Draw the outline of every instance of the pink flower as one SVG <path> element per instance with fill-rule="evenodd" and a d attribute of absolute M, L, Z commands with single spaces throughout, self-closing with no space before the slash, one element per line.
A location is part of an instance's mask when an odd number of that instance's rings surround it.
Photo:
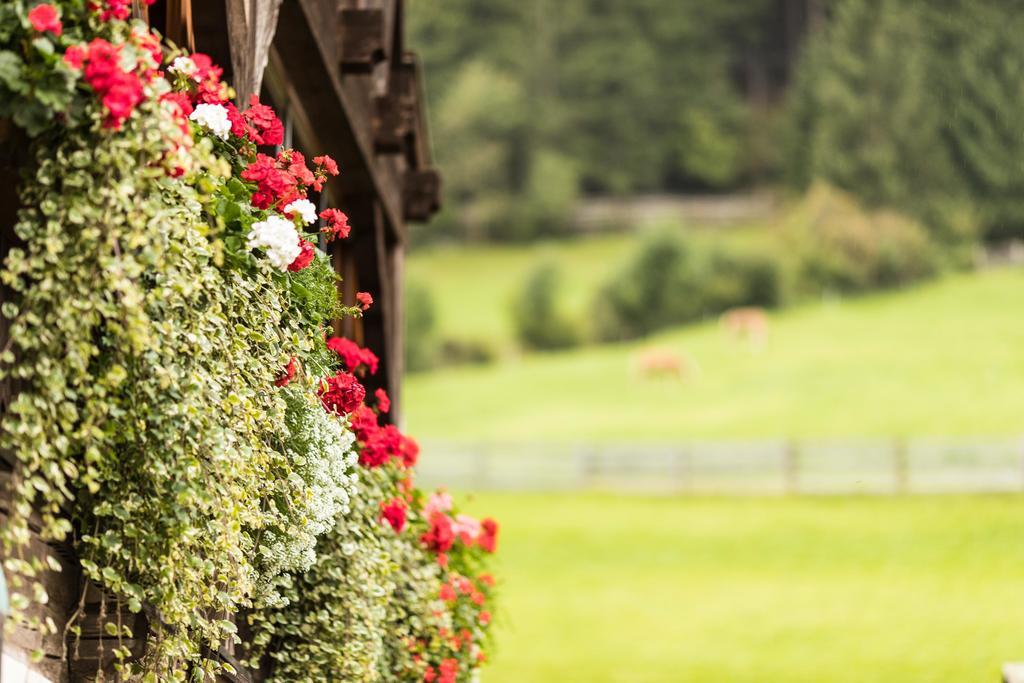
<path fill-rule="evenodd" d="M 362 311 L 366 311 L 373 305 L 374 301 L 372 295 L 367 292 L 358 292 L 356 295 L 356 299 Z"/>
<path fill-rule="evenodd" d="M 424 517 L 429 518 L 438 512 L 447 512 L 451 510 L 453 505 L 453 500 L 451 495 L 443 490 L 439 490 L 429 496 L 423 510 Z"/>
<path fill-rule="evenodd" d="M 482 528 L 480 521 L 468 515 L 460 514 L 456 516 L 453 528 L 456 535 L 465 545 L 469 546 L 473 545 L 477 538 L 481 534 Z"/>
<path fill-rule="evenodd" d="M 44 3 L 36 6 L 28 12 L 27 18 L 36 32 L 40 33 L 49 32 L 56 36 L 62 35 L 62 24 L 60 20 L 60 16 L 57 9 L 48 3 Z"/>

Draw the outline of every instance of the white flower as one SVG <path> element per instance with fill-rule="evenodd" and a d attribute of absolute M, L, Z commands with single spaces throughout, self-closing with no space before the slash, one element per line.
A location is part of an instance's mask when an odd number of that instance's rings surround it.
<path fill-rule="evenodd" d="M 169 72 L 181 74 L 187 77 L 191 78 L 195 76 L 198 70 L 198 68 L 194 61 L 189 57 L 185 56 L 178 56 L 168 68 Z"/>
<path fill-rule="evenodd" d="M 285 270 L 301 253 L 300 239 L 293 222 L 277 215 L 271 215 L 264 221 L 254 223 L 248 235 L 248 249 L 262 248 L 266 251 L 267 257 L 274 266 L 281 270 Z"/>
<path fill-rule="evenodd" d="M 231 130 L 231 123 L 228 117 L 228 111 L 224 106 L 217 104 L 212 104 L 202 103 L 197 105 L 189 118 L 221 139 L 226 139 Z"/>
<path fill-rule="evenodd" d="M 317 211 L 315 205 L 307 199 L 298 199 L 285 206 L 283 211 L 285 215 L 298 214 L 301 218 L 304 224 L 311 224 L 317 222 Z"/>

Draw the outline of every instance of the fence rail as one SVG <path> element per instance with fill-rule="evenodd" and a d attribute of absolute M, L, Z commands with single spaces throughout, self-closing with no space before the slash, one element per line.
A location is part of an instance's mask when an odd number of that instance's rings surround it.
<path fill-rule="evenodd" d="M 418 479 L 427 486 L 447 483 L 450 487 L 477 491 L 513 490 L 521 491 L 611 490 L 642 493 L 763 495 L 780 494 L 863 494 L 1024 492 L 1024 436 L 1015 438 L 810 440 L 705 441 L 671 444 L 596 444 L 424 442 Z"/>

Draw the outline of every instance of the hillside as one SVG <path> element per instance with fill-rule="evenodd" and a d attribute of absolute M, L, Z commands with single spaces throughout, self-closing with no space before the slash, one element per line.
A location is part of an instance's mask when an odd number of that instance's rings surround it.
<path fill-rule="evenodd" d="M 651 440 L 697 438 L 751 438 L 767 436 L 861 436 L 975 434 L 1013 434 L 1024 431 L 1018 404 L 1024 385 L 1024 271 L 1003 269 L 954 276 L 909 290 L 850 299 L 815 302 L 772 315 L 767 343 L 762 350 L 729 336 L 716 321 L 671 331 L 638 343 L 586 348 L 572 352 L 508 358 L 492 366 L 458 368 L 409 377 L 406 387 L 406 414 L 410 431 L 430 438 L 516 440 L 528 432 L 533 440 Z M 500 266 L 476 273 L 481 285 L 443 298 L 444 316 L 479 315 L 462 321 L 466 328 L 493 330 L 502 318 L 468 300 L 505 281 Z M 643 377 L 637 370 L 637 356 L 653 348 L 676 356 L 691 368 L 685 380 Z M 439 395 L 453 397 L 443 403 L 434 399 Z"/>

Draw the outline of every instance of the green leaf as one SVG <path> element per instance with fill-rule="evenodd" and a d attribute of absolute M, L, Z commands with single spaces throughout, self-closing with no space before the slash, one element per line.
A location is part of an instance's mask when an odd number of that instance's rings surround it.
<path fill-rule="evenodd" d="M 20 57 L 13 52 L 3 49 L 0 53 L 0 83 L 3 83 L 11 91 L 17 93 L 23 93 L 27 91 L 28 87 L 26 83 L 23 79 L 23 70 L 24 64 Z"/>

